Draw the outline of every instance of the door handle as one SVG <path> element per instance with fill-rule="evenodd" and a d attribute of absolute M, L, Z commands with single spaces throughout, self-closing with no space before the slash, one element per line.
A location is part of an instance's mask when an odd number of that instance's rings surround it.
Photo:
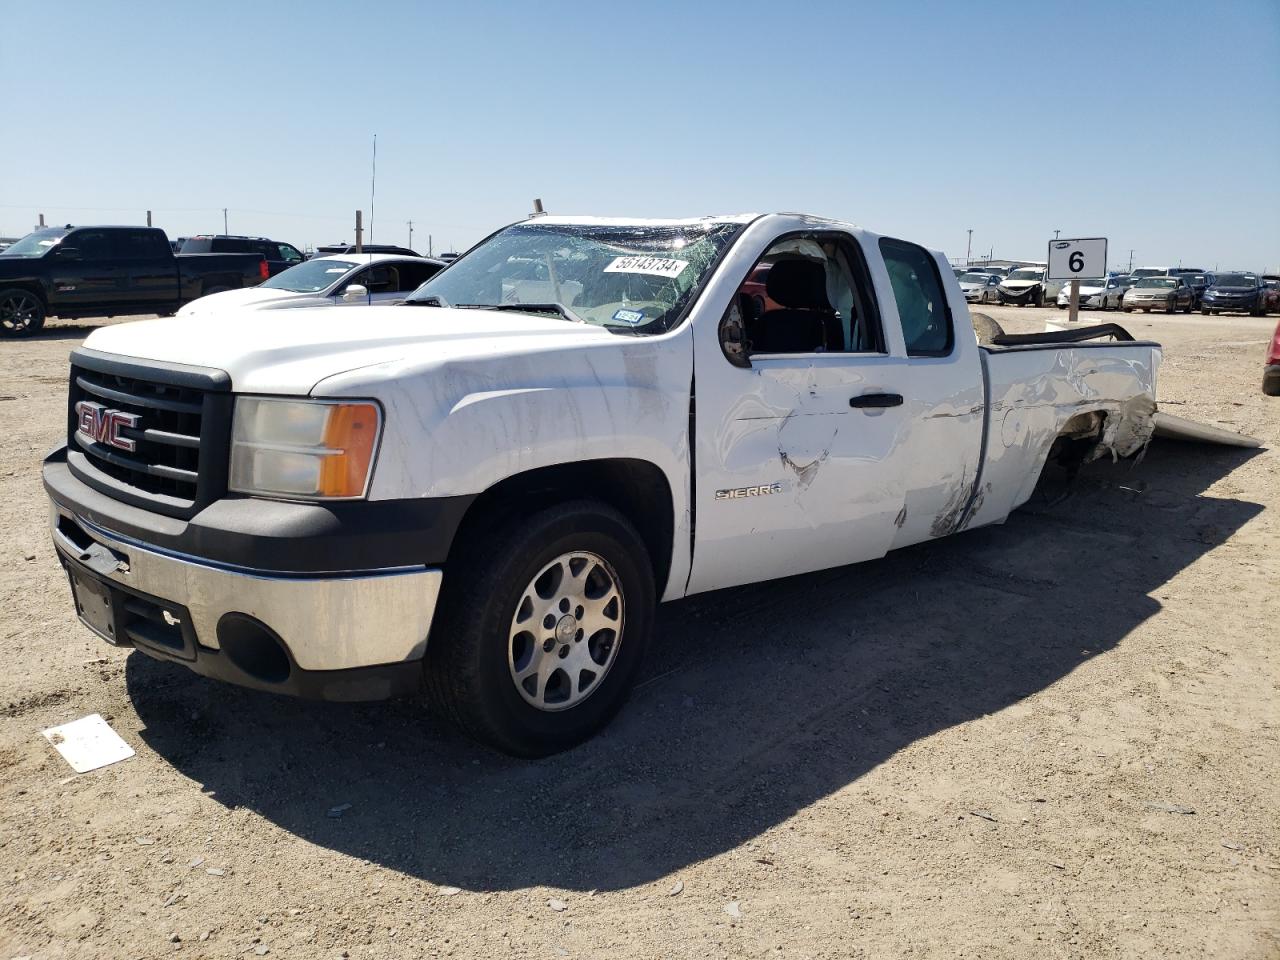
<path fill-rule="evenodd" d="M 849 403 L 852 408 L 885 408 L 903 405 L 904 399 L 901 394 L 893 393 L 869 393 L 850 398 Z"/>

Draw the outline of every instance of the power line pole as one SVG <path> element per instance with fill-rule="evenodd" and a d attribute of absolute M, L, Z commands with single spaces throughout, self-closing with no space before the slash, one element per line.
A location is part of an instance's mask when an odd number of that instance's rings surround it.
<path fill-rule="evenodd" d="M 968 264 L 971 256 L 972 238 L 973 231 L 971 227 L 967 232 L 968 234 L 968 241 L 966 251 L 966 267 Z"/>
<path fill-rule="evenodd" d="M 1134 250 L 1130 248 L 1129 255 L 1129 259 L 1128 270 L 1129 274 L 1132 274 L 1133 266 L 1133 260 Z"/>
<path fill-rule="evenodd" d="M 147 209 L 146 214 L 146 224 L 148 228 L 152 227 L 152 211 Z"/>
<path fill-rule="evenodd" d="M 413 243 L 413 223 L 412 219 L 407 221 L 409 235 L 408 245 L 410 249 L 412 249 Z"/>
<path fill-rule="evenodd" d="M 227 208 L 223 208 L 222 210 L 224 217 L 224 235 L 229 235 L 227 216 Z"/>
<path fill-rule="evenodd" d="M 433 256 L 433 238 L 431 234 L 429 234 L 428 239 L 428 256 L 431 257 Z"/>

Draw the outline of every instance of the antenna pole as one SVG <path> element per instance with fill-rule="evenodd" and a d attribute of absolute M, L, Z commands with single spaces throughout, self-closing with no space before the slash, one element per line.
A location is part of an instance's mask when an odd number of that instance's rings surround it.
<path fill-rule="evenodd" d="M 376 133 L 373 137 L 372 160 L 371 187 L 370 217 L 369 224 L 370 244 L 374 239 L 374 201 L 376 194 Z"/>

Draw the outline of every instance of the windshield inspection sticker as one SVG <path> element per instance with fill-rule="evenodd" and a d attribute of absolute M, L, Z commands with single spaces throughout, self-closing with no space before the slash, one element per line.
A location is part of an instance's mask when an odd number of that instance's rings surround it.
<path fill-rule="evenodd" d="M 643 322 L 644 318 L 643 311 L 632 310 L 628 309 L 618 309 L 612 316 L 612 320 L 631 325 L 638 325 Z"/>
<path fill-rule="evenodd" d="M 643 256 L 618 256 L 605 268 L 603 272 L 643 274 L 675 279 L 679 276 L 688 265 L 688 261 L 678 259 Z"/>

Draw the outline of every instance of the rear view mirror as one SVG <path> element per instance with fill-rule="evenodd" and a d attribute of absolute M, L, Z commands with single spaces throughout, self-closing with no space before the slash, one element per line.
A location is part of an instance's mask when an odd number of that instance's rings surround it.
<path fill-rule="evenodd" d="M 79 260 L 81 255 L 79 249 L 74 247 L 58 247 L 54 254 L 57 259 L 72 260 Z"/>
<path fill-rule="evenodd" d="M 350 284 L 345 289 L 342 299 L 346 302 L 357 302 L 368 299 L 368 288 L 359 284 Z"/>

